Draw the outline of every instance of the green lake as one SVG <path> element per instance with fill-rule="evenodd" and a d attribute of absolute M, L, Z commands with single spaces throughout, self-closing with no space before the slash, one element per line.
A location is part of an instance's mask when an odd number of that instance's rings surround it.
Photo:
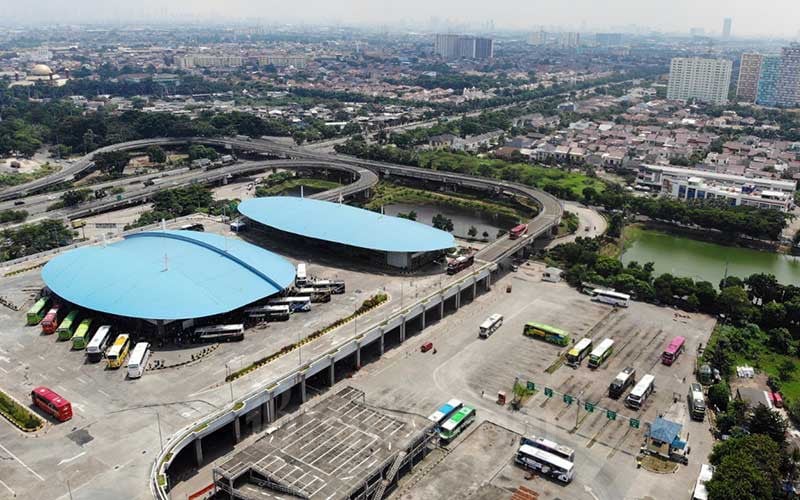
<path fill-rule="evenodd" d="M 649 262 L 654 262 L 655 275 L 665 273 L 712 282 L 716 287 L 725 274 L 726 264 L 728 275 L 744 278 L 752 274 L 761 272 L 775 275 L 779 282 L 785 284 L 800 284 L 800 258 L 787 255 L 736 247 L 725 246 L 653 230 L 641 230 L 636 238 L 622 254 L 621 259 L 624 264 L 634 260 L 642 264 Z"/>

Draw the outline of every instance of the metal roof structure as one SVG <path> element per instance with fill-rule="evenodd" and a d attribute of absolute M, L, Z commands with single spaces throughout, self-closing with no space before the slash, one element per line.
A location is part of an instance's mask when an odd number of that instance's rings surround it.
<path fill-rule="evenodd" d="M 295 268 L 289 261 L 273 253 L 251 244 L 213 234 L 189 231 L 153 231 L 134 234 L 110 245 L 82 247 L 60 255 L 48 262 L 42 270 L 42 278 L 51 291 L 60 297 L 88 309 L 121 316 L 157 320 L 168 320 L 198 318 L 227 312 L 282 291 L 294 281 Z"/>
<path fill-rule="evenodd" d="M 342 204 L 306 198 L 286 197 L 266 197 L 247 200 L 238 205 L 239 211 L 249 219 L 281 231 L 311 238 L 355 247 L 386 252 L 407 252 L 411 253 L 441 250 L 455 247 L 455 241 L 451 234 L 414 221 L 386 215 Z"/>

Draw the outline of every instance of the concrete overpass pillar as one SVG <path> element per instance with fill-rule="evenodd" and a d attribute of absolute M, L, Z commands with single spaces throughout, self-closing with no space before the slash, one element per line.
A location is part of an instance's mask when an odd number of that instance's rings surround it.
<path fill-rule="evenodd" d="M 240 418 L 241 417 L 237 416 L 234 419 L 234 425 L 233 429 L 234 433 L 234 442 L 238 444 L 241 440 L 241 425 Z"/>
<path fill-rule="evenodd" d="M 477 278 L 474 282 L 473 280 L 472 293 L 472 299 L 474 300 L 477 296 Z"/>
<path fill-rule="evenodd" d="M 307 401 L 306 380 L 305 374 L 302 374 L 300 384 L 301 398 L 301 402 L 304 403 Z"/>
<path fill-rule="evenodd" d="M 444 319 L 444 306 L 445 300 L 443 294 L 441 297 L 440 295 L 440 300 L 439 309 L 440 319 Z"/>
<path fill-rule="evenodd" d="M 385 351 L 385 332 L 383 328 L 381 328 L 380 331 L 380 356 L 383 356 Z"/>
<path fill-rule="evenodd" d="M 423 309 L 421 315 L 421 330 L 424 330 L 426 327 L 426 309 L 423 305 Z"/>
<path fill-rule="evenodd" d="M 261 416 L 261 424 L 262 428 L 271 421 L 270 418 L 269 406 L 271 399 L 261 405 L 259 409 Z"/>
<path fill-rule="evenodd" d="M 269 401 L 267 402 L 268 418 L 268 423 L 274 422 L 277 418 L 276 407 L 276 403 L 274 398 L 271 394 Z"/>
<path fill-rule="evenodd" d="M 329 384 L 331 388 L 335 383 L 335 361 L 333 357 L 330 358 L 329 375 Z"/>
<path fill-rule="evenodd" d="M 202 439 L 202 438 L 197 438 L 194 442 L 196 461 L 198 468 L 202 467 L 203 463 Z"/>
<path fill-rule="evenodd" d="M 356 368 L 357 370 L 361 368 L 361 347 L 360 342 L 357 346 L 356 353 Z"/>
<path fill-rule="evenodd" d="M 461 289 L 460 284 L 457 289 L 457 292 L 455 296 L 455 307 L 457 311 L 460 308 L 461 304 Z"/>
<path fill-rule="evenodd" d="M 401 344 L 405 342 L 406 334 L 406 321 L 405 316 L 401 316 L 400 335 L 400 342 Z"/>

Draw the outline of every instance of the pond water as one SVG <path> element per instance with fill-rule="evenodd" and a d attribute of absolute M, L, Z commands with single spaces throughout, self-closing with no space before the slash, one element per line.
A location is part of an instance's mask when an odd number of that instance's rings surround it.
<path fill-rule="evenodd" d="M 499 229 L 505 230 L 509 229 L 494 217 L 485 213 L 451 206 L 439 205 L 422 205 L 398 203 L 384 206 L 384 214 L 395 216 L 399 213 L 408 213 L 413 210 L 417 213 L 417 222 L 432 226 L 432 220 L 435 215 L 441 214 L 452 220 L 454 228 L 453 235 L 457 237 L 469 238 L 468 231 L 472 225 L 478 230 L 476 238 L 482 239 L 484 232 L 488 233 L 488 241 L 495 241 Z"/>
<path fill-rule="evenodd" d="M 780 283 L 797 285 L 800 281 L 800 258 L 782 254 L 737 247 L 726 246 L 654 230 L 643 230 L 640 235 L 624 252 L 620 258 L 625 265 L 631 261 L 637 261 L 641 264 L 653 261 L 656 275 L 665 273 L 712 282 L 716 287 L 727 271 L 728 275 L 743 278 L 758 272 L 774 274 Z"/>

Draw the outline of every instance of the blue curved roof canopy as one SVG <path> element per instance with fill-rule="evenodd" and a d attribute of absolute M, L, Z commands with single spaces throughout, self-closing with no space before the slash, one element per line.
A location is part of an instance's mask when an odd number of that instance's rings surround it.
<path fill-rule="evenodd" d="M 42 271 L 43 281 L 53 292 L 64 299 L 91 310 L 122 316 L 158 320 L 171 320 L 203 317 L 228 312 L 279 292 L 292 284 L 296 270 L 289 261 L 273 253 L 251 244 L 213 234 L 189 231 L 155 231 L 133 234 L 118 242 L 105 246 L 82 247 L 57 256 L 45 265 Z"/>
<path fill-rule="evenodd" d="M 386 215 L 342 204 L 306 198 L 286 197 L 267 197 L 247 200 L 241 203 L 238 208 L 240 212 L 251 220 L 282 231 L 320 240 L 356 247 L 387 252 L 409 252 L 413 253 L 447 249 L 455 246 L 455 241 L 451 234 L 414 221 Z"/>

